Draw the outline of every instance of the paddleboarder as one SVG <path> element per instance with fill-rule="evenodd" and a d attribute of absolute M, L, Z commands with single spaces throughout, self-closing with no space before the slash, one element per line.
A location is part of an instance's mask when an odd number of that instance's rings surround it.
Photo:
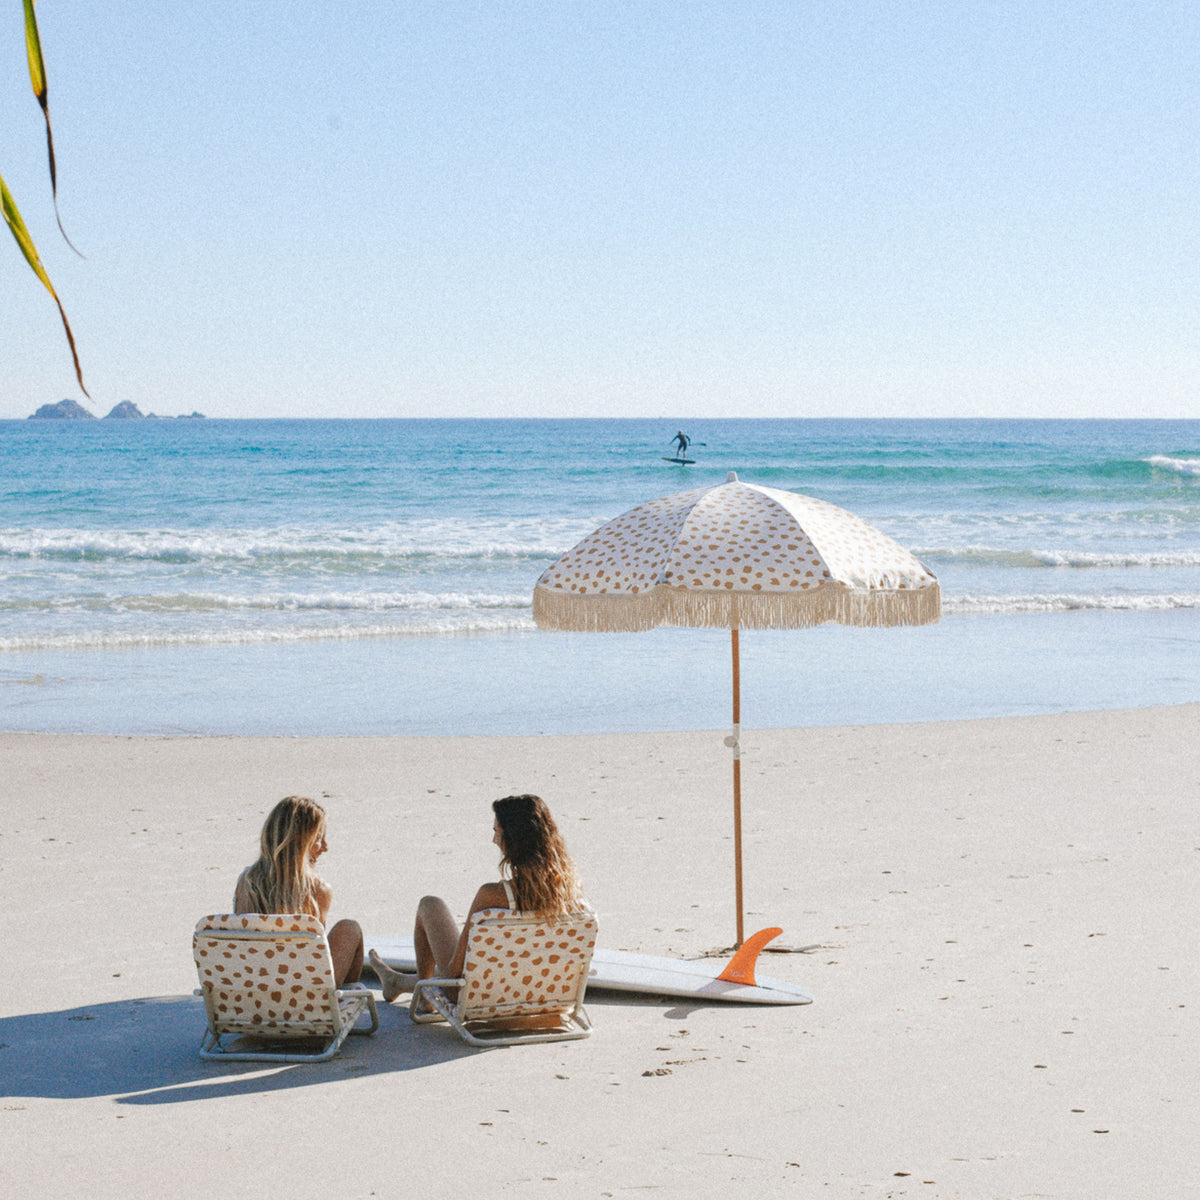
<path fill-rule="evenodd" d="M 691 439 L 680 429 L 673 440 L 673 444 L 677 444 L 678 448 L 675 457 L 679 459 L 687 458 L 687 450 Z"/>

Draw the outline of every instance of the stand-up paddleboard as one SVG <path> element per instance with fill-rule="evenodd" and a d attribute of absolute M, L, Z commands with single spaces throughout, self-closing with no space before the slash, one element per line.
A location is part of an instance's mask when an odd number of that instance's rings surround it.
<path fill-rule="evenodd" d="M 679 465 L 694 465 L 696 460 L 686 459 L 688 458 L 668 457 L 664 456 L 662 460 L 666 462 L 673 463 Z"/>
<path fill-rule="evenodd" d="M 675 959 L 597 947 L 593 955 L 588 988 L 648 994 L 686 997 L 699 1000 L 784 1005 L 799 1005 L 813 1002 L 811 994 L 792 983 L 756 975 L 755 961 L 763 946 L 782 931 L 777 928 L 761 930 L 748 939 L 721 971 L 714 969 L 716 964 L 703 961 Z M 417 968 L 412 937 L 366 936 L 365 947 L 376 950 L 387 965 L 399 971 L 412 972 Z"/>

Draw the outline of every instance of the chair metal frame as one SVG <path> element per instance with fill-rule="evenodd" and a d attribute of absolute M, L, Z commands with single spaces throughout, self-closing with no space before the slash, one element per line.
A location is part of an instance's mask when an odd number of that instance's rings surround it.
<path fill-rule="evenodd" d="M 583 1005 L 595 942 L 596 918 L 592 912 L 567 913 L 550 921 L 504 909 L 485 909 L 472 916 L 462 977 L 436 977 L 419 980 L 413 990 L 409 1014 L 416 1023 L 447 1021 L 466 1043 L 478 1047 L 572 1040 L 589 1037 L 593 1026 Z M 497 932 L 528 938 L 534 948 L 528 952 L 535 956 L 542 945 L 564 935 L 550 932 L 565 925 L 582 925 L 591 933 L 591 943 L 578 958 L 577 977 L 569 994 L 551 999 L 497 1003 L 471 999 L 472 989 L 484 967 L 484 949 L 488 935 Z M 527 1027 L 545 1017 L 556 1017 L 561 1027 L 554 1029 Z M 452 1000 L 445 989 L 458 988 L 458 999 Z"/>
<path fill-rule="evenodd" d="M 282 921 L 294 928 L 258 929 L 247 927 L 257 922 L 278 922 L 275 914 L 217 914 L 201 918 L 193 934 L 193 948 L 201 987 L 196 991 L 204 1000 L 208 1024 L 199 1049 L 200 1058 L 211 1061 L 320 1062 L 334 1058 L 350 1033 L 372 1035 L 379 1023 L 374 994 L 359 983 L 340 989 L 333 985 L 334 973 L 325 932 L 318 918 L 305 914 L 285 914 Z M 246 1016 L 230 1016 L 217 1011 L 215 995 L 218 987 L 252 1001 L 258 993 L 269 992 L 273 983 L 277 993 L 295 986 L 284 979 L 279 969 L 285 965 L 281 954 L 290 946 L 303 946 L 319 958 L 323 950 L 322 979 L 328 978 L 314 988 L 322 1028 L 313 1031 L 308 1021 L 262 1023 Z M 258 973 L 251 982 L 249 960 L 243 956 L 220 985 L 204 975 L 208 959 L 200 953 L 200 941 L 227 943 L 234 949 L 275 943 L 280 960 L 274 965 L 266 955 L 252 954 Z M 324 1044 L 317 1053 L 241 1047 L 225 1038 L 282 1042 L 320 1039 Z M 370 1018 L 370 1027 L 359 1027 L 358 1022 L 365 1012 Z"/>

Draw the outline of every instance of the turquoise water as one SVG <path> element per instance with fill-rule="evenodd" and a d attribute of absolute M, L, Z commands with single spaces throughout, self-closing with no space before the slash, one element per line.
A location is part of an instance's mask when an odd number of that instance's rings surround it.
<path fill-rule="evenodd" d="M 858 723 L 1200 701 L 1200 422 L 861 421 L 686 421 L 696 466 L 665 463 L 678 421 L 211 421 L 0 422 L 0 728 L 98 732 L 297 733 L 501 733 L 717 727 L 728 721 L 728 636 L 716 631 L 662 630 L 636 635 L 548 635 L 533 630 L 530 594 L 541 569 L 600 523 L 645 500 L 727 476 L 815 495 L 858 513 L 925 559 L 942 581 L 945 619 L 925 630 L 822 630 L 742 636 L 744 715 L 746 725 Z"/>

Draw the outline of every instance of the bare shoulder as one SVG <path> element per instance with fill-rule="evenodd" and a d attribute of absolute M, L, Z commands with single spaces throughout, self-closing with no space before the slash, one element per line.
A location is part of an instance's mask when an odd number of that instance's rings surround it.
<path fill-rule="evenodd" d="M 489 908 L 508 908 L 508 901 L 506 893 L 501 882 L 483 884 L 478 890 L 471 906 L 471 913 Z"/>
<path fill-rule="evenodd" d="M 332 901 L 332 888 L 323 879 L 317 878 L 314 885 L 314 894 L 318 908 L 317 915 L 322 922 L 326 920 Z"/>

